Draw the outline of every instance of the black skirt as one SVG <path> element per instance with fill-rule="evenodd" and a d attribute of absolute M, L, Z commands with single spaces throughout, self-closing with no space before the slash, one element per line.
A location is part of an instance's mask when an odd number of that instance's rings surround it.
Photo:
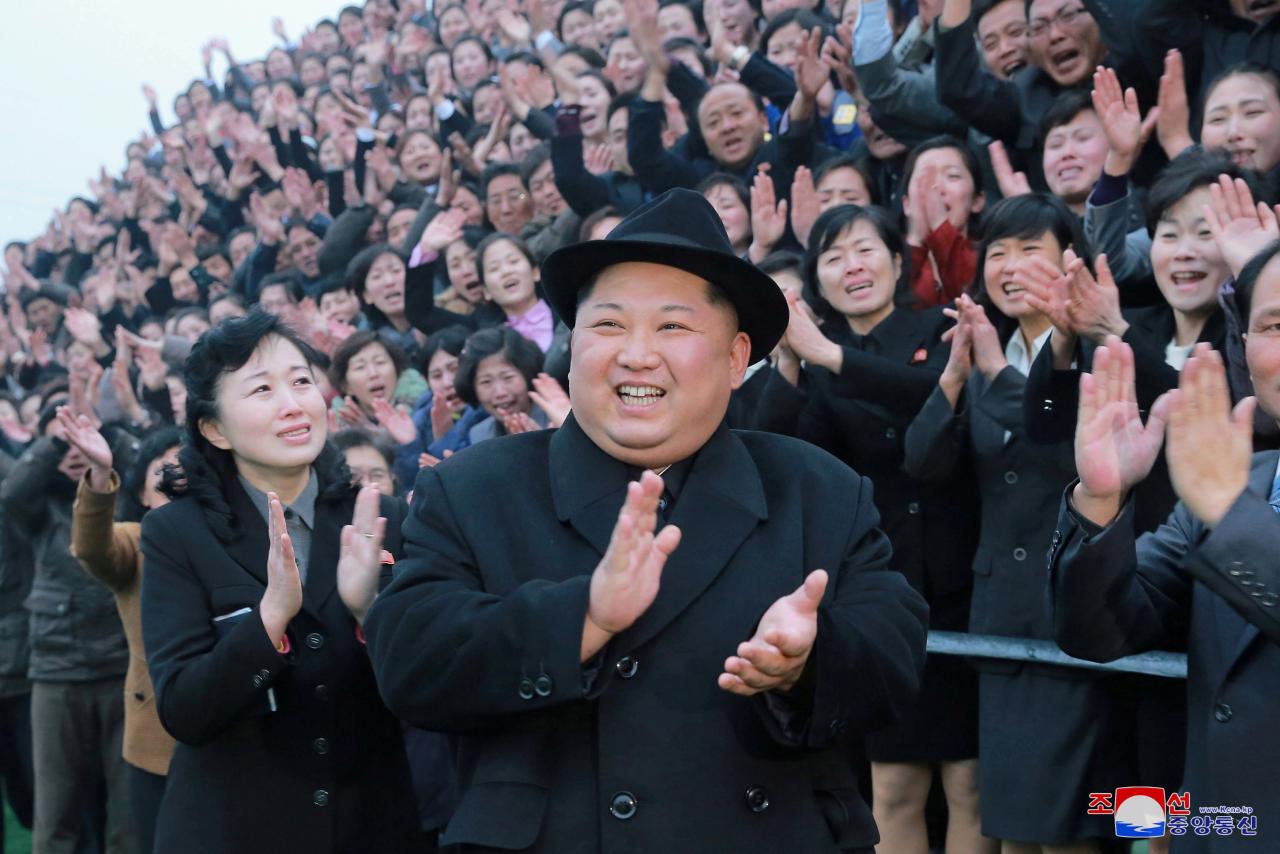
<path fill-rule="evenodd" d="M 979 790 L 982 831 L 988 837 L 1024 843 L 1065 844 L 1095 838 L 1114 838 L 1112 817 L 1087 815 L 1090 792 L 1111 791 L 1134 778 L 1132 745 L 1113 706 L 1108 677 L 1092 677 L 1068 668 L 1055 668 L 1050 665 L 1031 665 L 1013 673 L 980 672 Z"/>
<path fill-rule="evenodd" d="M 905 716 L 887 728 L 868 734 L 865 739 L 867 758 L 874 762 L 899 763 L 931 763 L 972 759 L 978 755 L 978 676 L 962 656 L 928 655 L 920 692 Z M 964 631 L 967 626 L 969 607 L 969 590 L 963 590 L 949 597 L 930 597 L 930 628 L 945 631 Z"/>

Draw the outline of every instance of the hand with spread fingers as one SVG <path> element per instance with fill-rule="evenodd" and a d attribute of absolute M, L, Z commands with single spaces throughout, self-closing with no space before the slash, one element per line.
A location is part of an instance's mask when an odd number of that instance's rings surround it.
<path fill-rule="evenodd" d="M 662 478 L 647 470 L 639 480 L 628 484 L 627 494 L 605 554 L 591 575 L 589 600 L 579 659 L 586 662 L 606 645 L 611 637 L 630 627 L 652 604 L 658 593 L 662 571 L 667 559 L 680 544 L 681 531 L 670 524 L 656 532 L 658 503 L 663 489 Z"/>
<path fill-rule="evenodd" d="M 1080 481 L 1073 491 L 1072 501 L 1078 512 L 1101 526 L 1109 524 L 1118 513 L 1128 492 L 1148 475 L 1160 450 L 1170 401 L 1168 395 L 1162 396 L 1151 409 L 1146 425 L 1142 423 L 1136 400 L 1134 357 L 1131 348 L 1115 336 L 1110 336 L 1104 345 L 1095 351 L 1091 373 L 1081 374 L 1079 406 L 1075 440 L 1075 460 Z"/>
<path fill-rule="evenodd" d="M 387 520 L 379 515 L 380 495 L 377 486 L 367 485 L 361 488 L 357 496 L 351 524 L 345 526 L 341 532 L 340 551 L 337 567 L 337 589 L 341 599 L 357 622 L 362 624 L 366 613 L 377 595 L 382 563 L 383 543 Z"/>
<path fill-rule="evenodd" d="M 1171 482 L 1179 498 L 1191 513 L 1210 528 L 1216 527 L 1247 486 L 1253 447 L 1253 414 L 1257 398 L 1247 396 L 1232 408 L 1222 356 L 1206 344 L 1199 344 L 1183 369 L 1178 389 L 1170 393 L 1167 458 Z"/>
<path fill-rule="evenodd" d="M 818 610 L 828 584 L 828 574 L 819 568 L 810 573 L 799 588 L 774 602 L 762 617 L 752 638 L 740 644 L 735 654 L 726 659 L 723 672 L 718 678 L 719 687 L 731 693 L 748 696 L 771 690 L 789 692 L 800 678 L 816 641 Z"/>

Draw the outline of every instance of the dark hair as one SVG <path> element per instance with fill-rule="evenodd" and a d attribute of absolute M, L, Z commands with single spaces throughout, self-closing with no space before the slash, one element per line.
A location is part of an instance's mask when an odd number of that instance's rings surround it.
<path fill-rule="evenodd" d="M 612 205 L 606 205 L 595 210 L 582 220 L 578 234 L 579 243 L 588 240 L 591 232 L 600 222 L 609 217 L 625 218 L 625 214 L 618 208 Z"/>
<path fill-rule="evenodd" d="M 545 357 L 537 345 L 509 327 L 489 327 L 476 332 L 468 338 L 459 359 L 458 371 L 455 377 L 455 390 L 460 398 L 473 407 L 480 406 L 475 390 L 475 378 L 480 362 L 489 357 L 500 354 L 521 373 L 530 387 L 534 378 L 540 371 Z"/>
<path fill-rule="evenodd" d="M 1091 94 L 1089 90 L 1082 90 L 1072 89 L 1060 93 L 1052 102 L 1042 118 L 1039 129 L 1041 142 L 1046 139 L 1053 129 L 1070 123 L 1081 113 L 1094 110 Z"/>
<path fill-rule="evenodd" d="M 687 9 L 690 13 L 695 25 L 696 31 L 700 34 L 706 34 L 706 27 L 702 3 L 698 0 L 660 0 L 659 5 L 659 10 L 672 6 L 678 6 Z"/>
<path fill-rule="evenodd" d="M 397 449 L 388 436 L 382 431 L 375 432 L 358 426 L 351 426 L 338 431 L 332 436 L 331 441 L 335 449 L 345 455 L 345 451 L 355 448 L 366 447 L 372 448 L 382 456 L 392 476 L 393 482 L 398 480 L 395 476 L 395 460 Z"/>
<path fill-rule="evenodd" d="M 634 92 L 628 92 L 615 96 L 610 102 L 607 109 L 606 122 L 612 119 L 613 115 L 620 110 L 631 110 L 639 99 L 639 94 Z M 666 124 L 665 111 L 659 111 L 663 113 L 661 123 L 664 128 Z"/>
<path fill-rule="evenodd" d="M 502 61 L 502 65 L 506 66 L 516 62 L 523 62 L 531 66 L 541 69 L 545 69 L 544 64 L 539 56 L 530 50 L 516 50 L 507 55 Z"/>
<path fill-rule="evenodd" d="M 816 27 L 822 28 L 824 36 L 831 34 L 829 25 L 820 17 L 810 9 L 802 8 L 791 8 L 783 11 L 769 20 L 759 39 L 760 51 L 767 54 L 769 40 L 778 30 L 788 25 L 795 24 L 807 35 Z"/>
<path fill-rule="evenodd" d="M 563 30 L 564 21 L 568 14 L 577 11 L 583 12 L 590 17 L 593 16 L 593 3 L 582 0 L 573 0 L 573 2 L 566 3 L 562 8 L 556 23 L 556 34 L 562 41 L 564 37 Z"/>
<path fill-rule="evenodd" d="M 699 194 L 704 195 L 714 188 L 724 185 L 733 189 L 747 209 L 750 210 L 750 202 L 749 189 L 742 179 L 730 173 L 721 171 L 712 173 L 700 182 L 695 189 Z"/>
<path fill-rule="evenodd" d="M 1248 332 L 1254 290 L 1265 267 L 1280 254 L 1280 239 L 1273 242 L 1251 258 L 1241 271 L 1234 283 L 1234 300 L 1239 316 L 1241 331 Z"/>
<path fill-rule="evenodd" d="M 1220 175 L 1245 181 L 1255 200 L 1262 201 L 1270 197 L 1263 178 L 1256 171 L 1239 167 L 1224 150 L 1202 150 L 1193 148 L 1184 152 L 1168 163 L 1151 185 L 1146 198 L 1146 226 L 1153 236 L 1161 218 L 1167 210 L 1198 189 L 1216 184 Z"/>
<path fill-rule="evenodd" d="M 287 294 L 293 302 L 299 302 L 304 295 L 302 289 L 293 272 L 289 271 L 282 271 L 269 274 L 263 277 L 259 284 L 258 291 L 258 300 L 267 288 L 275 286 L 282 286 Z"/>
<path fill-rule="evenodd" d="M 952 149 L 957 151 L 973 182 L 975 198 L 983 193 L 982 174 L 978 160 L 968 145 L 958 138 L 950 135 L 939 135 L 926 140 L 913 148 L 909 153 L 905 161 L 899 187 L 899 197 L 905 197 L 908 193 L 909 185 L 912 180 L 917 161 L 923 154 L 931 150 Z M 978 215 L 970 214 L 967 232 L 971 234 L 978 230 Z"/>
<path fill-rule="evenodd" d="M 347 394 L 346 374 L 352 359 L 367 347 L 377 344 L 383 347 L 392 362 L 397 378 L 408 368 L 408 358 L 404 350 L 393 342 L 383 339 L 373 330 L 363 330 L 354 333 L 344 340 L 335 350 L 327 373 L 331 384 L 340 394 Z"/>
<path fill-rule="evenodd" d="M 318 305 L 321 301 L 323 296 L 341 290 L 350 290 L 348 285 L 342 274 L 334 273 L 330 273 L 323 276 L 313 285 L 311 293 Z"/>
<path fill-rule="evenodd" d="M 859 222 L 869 222 L 890 253 L 899 257 L 901 265 L 901 273 L 895 285 L 895 302 L 909 301 L 910 293 L 904 286 L 909 280 L 909 254 L 905 250 L 904 240 L 892 217 L 881 208 L 850 205 L 837 205 L 822 213 L 815 222 L 810 232 L 808 246 L 804 256 L 803 279 L 803 297 L 825 323 L 840 324 L 846 320 L 822 295 L 817 273 L 818 259 L 842 234 Z"/>
<path fill-rule="evenodd" d="M 1212 92 L 1222 83 L 1232 77 L 1246 75 L 1258 76 L 1266 81 L 1274 90 L 1278 98 L 1280 98 L 1280 75 L 1272 68 L 1253 61 L 1243 61 L 1235 64 L 1220 72 L 1204 87 L 1201 107 L 1207 104 Z"/>
<path fill-rule="evenodd" d="M 698 61 L 702 68 L 704 76 L 709 79 L 712 77 L 714 69 L 711 61 L 707 54 L 704 46 L 696 40 L 686 37 L 672 37 L 663 43 L 662 48 L 665 53 L 670 54 L 679 49 L 691 48 L 695 50 Z M 670 5 L 682 5 L 677 2 Z"/>
<path fill-rule="evenodd" d="M 437 352 L 442 351 L 459 358 L 468 338 L 472 334 L 472 330 L 456 324 L 441 329 L 427 337 L 423 345 L 414 358 L 415 367 L 424 377 L 428 376 L 430 363 Z"/>
<path fill-rule="evenodd" d="M 181 447 L 183 439 L 182 431 L 174 426 L 164 426 L 146 435 L 139 445 L 128 468 L 124 473 L 122 485 L 122 492 L 134 500 L 138 505 L 136 515 L 139 519 L 146 509 L 141 506 L 141 494 L 146 486 L 147 470 L 152 462 L 166 453 L 169 449 Z"/>
<path fill-rule="evenodd" d="M 545 142 L 537 142 L 526 154 L 519 164 L 521 179 L 525 186 L 529 187 L 533 174 L 545 164 L 551 161 L 551 152 L 549 144 Z"/>
<path fill-rule="evenodd" d="M 590 67 L 599 70 L 605 69 L 608 61 L 596 50 L 589 47 L 578 45 L 569 45 L 561 52 L 560 56 L 571 55 L 576 56 L 583 60 Z M 571 6 L 580 4 L 568 4 Z M 588 6 L 588 14 L 590 14 L 590 10 Z"/>
<path fill-rule="evenodd" d="M 872 204 L 879 204 L 876 195 L 876 184 L 873 180 L 865 159 L 846 154 L 842 154 L 825 160 L 813 171 L 812 178 L 815 188 L 831 173 L 841 169 L 850 169 L 856 172 L 862 179 L 866 187 Z"/>
<path fill-rule="evenodd" d="M 781 272 L 792 271 L 800 278 L 804 279 L 805 261 L 804 257 L 801 253 L 785 250 L 778 250 L 770 253 L 756 266 L 762 272 L 770 276 Z"/>
<path fill-rule="evenodd" d="M 214 447 L 200 432 L 201 422 L 218 418 L 217 389 L 223 376 L 244 366 L 268 337 L 275 336 L 283 339 L 299 350 L 310 366 L 318 365 L 320 355 L 288 324 L 257 307 L 244 317 L 227 319 L 197 341 L 186 361 L 183 380 L 187 390 L 185 429 L 185 442 L 179 455 L 179 470 L 166 470 L 162 491 L 174 500 L 189 495 L 201 506 L 211 530 L 224 543 L 239 537 L 240 524 L 231 511 L 229 498 L 236 486 L 237 469 L 231 452 Z M 327 443 L 313 464 L 320 482 L 321 495 L 327 499 L 353 493 L 344 459 Z"/>
<path fill-rule="evenodd" d="M 483 38 L 478 35 L 472 34 L 468 34 L 462 36 L 448 48 L 451 58 L 451 73 L 452 71 L 452 58 L 457 49 L 464 44 L 469 43 L 473 43 L 479 46 L 483 53 L 487 62 L 493 62 L 493 52 Z"/>
<path fill-rule="evenodd" d="M 503 161 L 491 163 L 485 167 L 481 179 L 481 193 L 479 198 L 482 205 L 487 204 L 488 186 L 496 178 L 508 175 L 513 175 L 520 179 L 523 185 L 524 180 L 519 167 L 513 163 Z"/>
<path fill-rule="evenodd" d="M 986 288 L 984 270 L 986 257 L 992 243 L 1006 238 L 1031 239 L 1051 232 L 1063 250 L 1070 247 L 1092 269 L 1092 256 L 1083 234 L 1079 220 L 1061 200 L 1049 193 L 1031 193 L 1010 197 L 999 201 L 988 210 L 982 225 L 976 263 L 976 272 L 972 290 L 973 299 L 984 307 L 991 321 L 1000 334 L 1002 342 L 1006 342 L 1017 327 L 1017 323 L 996 308 Z"/>
<path fill-rule="evenodd" d="M 483 286 L 485 278 L 483 265 L 485 254 L 489 247 L 499 242 L 509 242 L 523 254 L 528 260 L 533 271 L 536 275 L 539 269 L 535 256 L 527 244 L 520 237 L 504 232 L 493 232 L 484 237 L 475 248 L 476 256 L 475 260 L 478 278 Z"/>

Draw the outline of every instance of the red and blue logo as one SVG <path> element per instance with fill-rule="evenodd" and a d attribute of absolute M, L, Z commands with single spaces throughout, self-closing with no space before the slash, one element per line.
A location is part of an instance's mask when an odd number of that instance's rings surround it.
<path fill-rule="evenodd" d="M 1165 793 L 1162 788 L 1140 786 L 1119 787 L 1115 791 L 1114 823 L 1116 836 L 1120 838 L 1144 838 L 1161 837 L 1165 835 L 1166 817 L 1165 807 L 1166 803 Z"/>

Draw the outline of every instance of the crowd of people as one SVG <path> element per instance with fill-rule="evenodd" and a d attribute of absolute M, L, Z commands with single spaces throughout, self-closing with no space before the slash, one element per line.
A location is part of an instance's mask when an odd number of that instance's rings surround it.
<path fill-rule="evenodd" d="M 0 776 L 13 814 L 33 831 L 35 851 L 430 850 L 455 815 L 457 784 L 450 736 L 393 716 L 381 702 L 357 627 L 402 550 L 398 529 L 420 473 L 477 444 L 567 424 L 573 329 L 541 287 L 542 265 L 557 249 L 606 237 L 628 214 L 675 187 L 697 191 L 716 210 L 735 255 L 772 278 L 787 302 L 782 343 L 749 366 L 728 407 L 728 426 L 803 438 L 869 479 L 895 568 L 929 604 L 931 629 L 1058 641 L 1069 652 L 1098 660 L 1151 648 L 1191 652 L 1189 683 L 1037 663 L 930 656 L 917 697 L 890 725 L 849 741 L 848 762 L 865 773 L 882 852 L 1100 852 L 1114 847 L 1110 816 L 1089 814 L 1090 794 L 1137 782 L 1226 802 L 1226 779 L 1238 772 L 1264 786 L 1275 735 L 1256 743 L 1276 690 L 1276 569 L 1243 559 L 1215 583 L 1181 565 L 1219 525 L 1276 544 L 1274 516 L 1234 518 L 1250 451 L 1279 447 L 1276 365 L 1260 355 L 1277 326 L 1267 315 L 1280 163 L 1280 3 L 1275 0 L 436 0 L 368 0 L 280 40 L 264 58 L 238 57 L 224 39 L 204 46 L 202 73 L 167 103 L 143 86 L 152 127 L 33 238 L 5 245 L 0 330 Z M 270 494 L 260 390 L 281 382 L 320 423 L 288 437 L 319 473 L 287 497 Z M 1156 581 L 1071 568 L 1127 560 L 1109 525 L 1119 515 L 1135 534 L 1157 531 L 1163 571 Z M 519 517 L 495 494 L 452 511 L 498 530 Z M 140 521 L 181 495 L 198 495 L 204 515 L 163 517 L 168 539 Z M 266 339 L 304 355 L 277 377 L 253 355 Z M 1187 407 L 1235 409 L 1190 447 Z M 520 849 L 534 837 L 495 829 L 451 841 Z M 1235 635 L 1192 608 L 1207 596 L 1223 600 L 1219 622 L 1244 617 Z M 291 643 L 331 657 L 281 674 Z M 1248 841 L 1220 834 L 1174 842 L 1217 852 Z M 242 580 L 246 570 L 268 585 L 257 623 Z M 361 552 L 360 531 L 385 518 L 384 552 Z M 307 802 L 277 807 L 269 799 L 302 779 Z M 1196 651 L 1218 629 L 1217 652 Z"/>

